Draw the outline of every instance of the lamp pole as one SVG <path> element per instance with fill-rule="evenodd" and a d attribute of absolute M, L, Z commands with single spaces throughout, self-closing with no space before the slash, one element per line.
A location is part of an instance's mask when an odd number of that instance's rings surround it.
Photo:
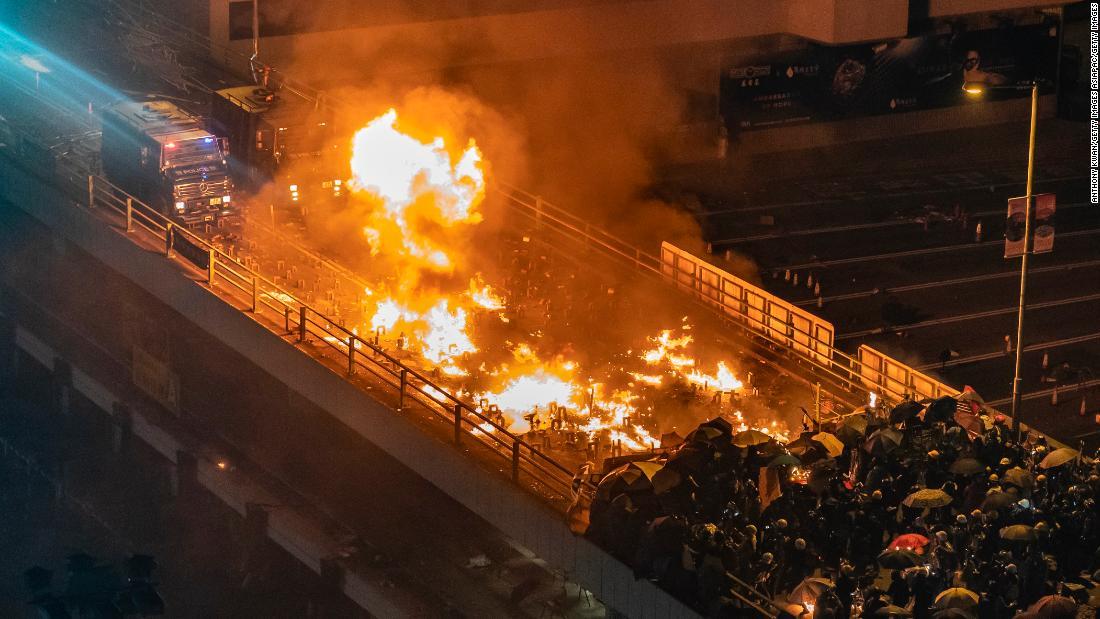
<path fill-rule="evenodd" d="M 1021 365 L 1023 349 L 1024 316 L 1026 305 L 1026 292 L 1029 256 L 1032 250 L 1031 239 L 1032 212 L 1034 199 L 1033 192 L 1033 182 L 1039 91 L 1039 81 L 1034 81 L 1031 85 L 1031 106 L 1026 185 L 1026 207 L 1024 233 L 1024 249 L 1021 260 L 1019 296 L 1015 350 L 1014 376 L 1012 389 L 1011 412 L 1014 428 L 1018 436 L 1022 433 L 1022 426 L 1020 417 L 1022 413 L 1021 370 Z"/>
<path fill-rule="evenodd" d="M 1020 374 L 1023 348 L 1024 313 L 1026 308 L 1026 292 L 1029 257 L 1032 250 L 1031 228 L 1034 197 L 1033 192 L 1033 181 L 1038 109 L 1039 87 L 1043 80 L 1035 79 L 1026 88 L 1023 84 L 1012 86 L 991 86 L 978 82 L 968 82 L 963 84 L 963 90 L 969 94 L 980 95 L 987 90 L 1017 90 L 1030 89 L 1031 95 L 1030 121 L 1025 204 L 1024 249 L 1021 257 L 1020 282 L 1015 349 L 1014 375 L 1012 387 L 1011 414 L 1013 421 L 1013 431 L 1017 433 L 1018 441 L 1022 431 L 1021 422 L 1022 406 L 1021 378 Z"/>

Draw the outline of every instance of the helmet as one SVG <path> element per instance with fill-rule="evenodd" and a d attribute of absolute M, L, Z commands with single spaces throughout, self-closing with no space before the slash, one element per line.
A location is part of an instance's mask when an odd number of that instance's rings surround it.
<path fill-rule="evenodd" d="M 880 490 L 876 490 L 871 495 L 872 499 L 877 501 L 882 499 L 883 498 L 883 494 Z"/>
<path fill-rule="evenodd" d="M 1009 458 L 1005 457 L 1000 460 L 999 465 L 1003 466 L 1007 466 L 1011 464 L 1011 462 Z"/>
<path fill-rule="evenodd" d="M 999 481 L 999 476 L 994 473 L 989 475 L 988 479 L 989 481 L 994 482 Z"/>
<path fill-rule="evenodd" d="M 772 562 L 774 558 L 773 554 L 769 552 L 765 552 L 761 557 L 764 563 L 770 563 Z"/>
<path fill-rule="evenodd" d="M 805 540 L 801 538 L 797 538 L 794 543 L 795 548 L 799 550 L 804 550 L 807 545 Z"/>
<path fill-rule="evenodd" d="M 1025 498 L 1018 501 L 1017 504 L 1020 508 L 1025 509 L 1030 509 L 1031 505 L 1029 500 Z"/>
<path fill-rule="evenodd" d="M 786 528 L 788 525 L 787 521 L 781 518 L 776 521 L 776 523 L 777 527 L 783 529 L 781 528 Z"/>
<path fill-rule="evenodd" d="M 943 542 L 947 540 L 948 536 L 946 532 L 941 530 L 936 532 L 935 537 L 936 537 L 938 541 Z"/>
<path fill-rule="evenodd" d="M 1035 481 L 1041 483 L 1046 481 L 1048 477 L 1044 474 L 1040 474 L 1036 476 Z"/>
<path fill-rule="evenodd" d="M 1011 574 L 1015 574 L 1017 571 L 1017 566 L 1014 564 L 1009 563 L 1005 568 L 1007 573 Z"/>
<path fill-rule="evenodd" d="M 982 516 L 982 510 L 978 509 L 976 509 L 971 512 L 971 517 L 978 518 Z"/>
<path fill-rule="evenodd" d="M 959 524 L 966 524 L 967 522 L 967 518 L 964 514 L 959 514 L 956 518 L 956 522 Z"/>
<path fill-rule="evenodd" d="M 752 534 L 756 534 L 758 529 L 755 525 L 751 524 L 750 524 L 745 527 L 746 531 Z"/>

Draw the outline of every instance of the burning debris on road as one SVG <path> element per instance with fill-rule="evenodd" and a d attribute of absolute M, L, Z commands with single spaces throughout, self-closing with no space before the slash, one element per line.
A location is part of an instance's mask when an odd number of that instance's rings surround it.
<path fill-rule="evenodd" d="M 474 403 L 501 427 L 529 434 L 546 449 L 575 451 L 589 459 L 661 447 L 661 435 L 722 413 L 738 424 L 785 437 L 786 430 L 739 376 L 739 360 L 699 344 L 686 316 L 673 329 L 658 307 L 647 316 L 617 299 L 615 288 L 598 289 L 564 274 L 518 249 L 508 265 L 501 265 L 493 232 L 482 228 L 490 167 L 472 138 L 460 149 L 438 137 L 424 134 L 392 108 L 354 133 L 347 209 L 359 220 L 358 233 L 347 245 L 370 257 L 361 272 L 369 283 L 361 297 L 361 323 L 350 325 L 432 375 L 439 385 Z"/>

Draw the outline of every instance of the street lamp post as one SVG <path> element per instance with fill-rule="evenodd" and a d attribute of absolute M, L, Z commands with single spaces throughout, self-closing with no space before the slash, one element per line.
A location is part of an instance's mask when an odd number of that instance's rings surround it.
<path fill-rule="evenodd" d="M 1031 95 L 1031 105 L 1025 204 L 1024 246 L 1021 258 L 1020 280 L 1015 351 L 1014 376 L 1012 388 L 1011 415 L 1013 422 L 1013 429 L 1018 435 L 1022 430 L 1020 417 L 1022 413 L 1021 406 L 1022 395 L 1021 386 L 1021 365 L 1023 349 L 1024 314 L 1026 306 L 1026 292 L 1029 256 L 1032 250 L 1031 239 L 1032 210 L 1034 201 L 1033 190 L 1033 182 L 1039 90 L 1040 82 L 1034 79 L 1029 86 L 988 86 L 978 83 L 964 83 L 963 90 L 970 94 L 979 95 L 990 89 L 1003 90 L 1019 90 L 1030 87 Z"/>

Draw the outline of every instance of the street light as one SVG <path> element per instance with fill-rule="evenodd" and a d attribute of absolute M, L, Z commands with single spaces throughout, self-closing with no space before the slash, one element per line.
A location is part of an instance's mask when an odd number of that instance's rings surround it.
<path fill-rule="evenodd" d="M 1026 305 L 1026 288 L 1029 256 L 1032 250 L 1031 243 L 1031 234 L 1033 191 L 1033 179 L 1040 80 L 1034 80 L 1029 83 L 1001 86 L 993 86 L 978 82 L 965 82 L 962 90 L 971 95 L 981 95 L 990 90 L 1011 90 L 1018 91 L 1031 89 L 1031 106 L 1026 185 L 1026 200 L 1024 235 L 1024 246 L 1021 260 L 1019 302 L 1018 307 L 1014 373 L 1011 406 L 1011 416 L 1013 420 L 1013 429 L 1019 435 L 1021 428 L 1021 379 L 1020 374 L 1023 346 L 1024 313 Z"/>

